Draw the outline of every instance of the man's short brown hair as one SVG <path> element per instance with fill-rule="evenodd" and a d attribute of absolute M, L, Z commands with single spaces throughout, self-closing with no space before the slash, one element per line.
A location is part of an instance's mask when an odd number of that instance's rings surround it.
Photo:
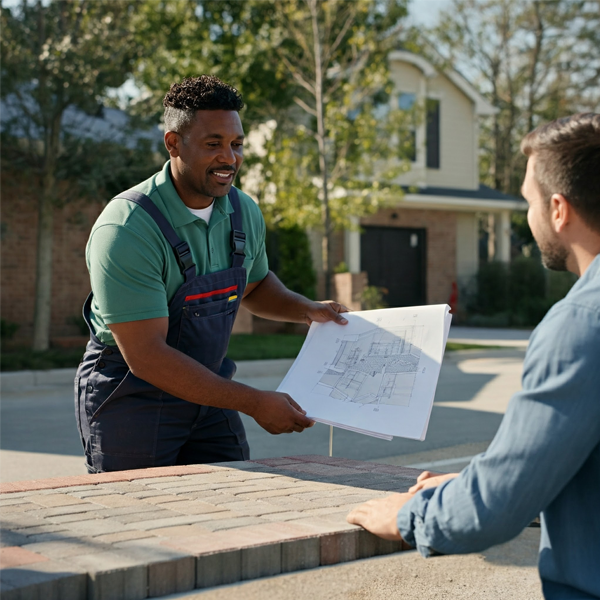
<path fill-rule="evenodd" d="M 549 203 L 552 194 L 559 193 L 567 199 L 576 211 L 593 230 L 600 232 L 600 114 L 592 113 L 580 113 L 569 117 L 561 118 L 539 127 L 525 136 L 521 144 L 521 151 L 528 157 L 535 153 L 535 178 L 545 199 Z"/>

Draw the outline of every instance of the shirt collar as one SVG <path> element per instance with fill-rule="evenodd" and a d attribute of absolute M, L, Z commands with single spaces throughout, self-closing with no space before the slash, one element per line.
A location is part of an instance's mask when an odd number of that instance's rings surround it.
<path fill-rule="evenodd" d="M 179 196 L 174 186 L 170 172 L 170 160 L 168 160 L 161 171 L 157 175 L 155 182 L 158 188 L 169 218 L 174 228 L 182 227 L 199 219 L 200 218 L 192 214 Z M 211 220 L 211 224 L 218 222 L 226 218 L 229 214 L 235 212 L 227 196 L 215 198 L 215 203 Z"/>

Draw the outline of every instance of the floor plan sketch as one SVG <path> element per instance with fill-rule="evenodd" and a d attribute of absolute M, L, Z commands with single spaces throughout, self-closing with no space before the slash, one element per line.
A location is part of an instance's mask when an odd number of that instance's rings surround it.
<path fill-rule="evenodd" d="M 425 439 L 451 321 L 450 307 L 446 305 L 429 305 L 418 307 L 400 307 L 344 313 L 348 323 L 342 326 L 334 322 L 312 323 L 301 351 L 276 391 L 287 393 L 305 410 L 308 417 L 322 424 L 388 440 L 396 436 L 420 440 Z"/>
<path fill-rule="evenodd" d="M 409 406 L 421 355 L 421 344 L 423 332 L 423 325 L 407 325 L 389 328 L 375 327 L 361 334 L 343 336 L 339 341 L 339 347 L 335 356 L 314 388 L 313 393 L 344 401 L 365 405 L 377 405 Z"/>

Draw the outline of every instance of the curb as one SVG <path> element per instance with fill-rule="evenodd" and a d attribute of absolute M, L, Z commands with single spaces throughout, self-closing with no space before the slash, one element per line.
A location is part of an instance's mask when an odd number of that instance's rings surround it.
<path fill-rule="evenodd" d="M 73 385 L 76 369 L 69 368 L 67 369 L 37 370 L 18 371 L 12 372 L 4 372 L 0 374 L 0 385 L 2 392 L 14 392 L 21 391 L 28 388 L 42 387 L 56 385 L 64 385 L 68 384 Z"/>
<path fill-rule="evenodd" d="M 41 388 L 58 385 L 73 385 L 76 369 L 70 368 L 66 369 L 31 370 L 0 373 L 0 389 L 4 392 L 18 392 L 33 388 Z M 270 377 L 285 376 L 295 359 L 273 359 L 271 360 L 241 361 L 236 362 L 237 370 L 235 378 Z"/>

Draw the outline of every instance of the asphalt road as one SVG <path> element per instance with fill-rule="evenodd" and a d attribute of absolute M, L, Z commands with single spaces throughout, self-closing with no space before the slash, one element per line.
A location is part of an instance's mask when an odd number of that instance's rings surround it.
<path fill-rule="evenodd" d="M 464 351 L 447 353 L 442 368 L 427 436 L 424 442 L 397 438 L 390 442 L 338 429 L 334 429 L 333 456 L 431 468 L 441 471 L 458 470 L 466 464 L 471 456 L 485 449 L 495 434 L 510 397 L 519 388 L 524 350 L 504 349 L 481 351 Z M 10 481 L 85 473 L 80 442 L 75 424 L 71 385 L 53 385 L 3 393 L 0 409 L 0 481 Z M 329 428 L 320 423 L 300 434 L 270 436 L 250 418 L 243 416 L 247 431 L 253 458 L 306 454 L 328 454 Z M 265 369 L 258 370 L 247 363 L 239 371 L 239 380 L 262 389 L 275 389 L 284 373 L 265 375 Z"/>

